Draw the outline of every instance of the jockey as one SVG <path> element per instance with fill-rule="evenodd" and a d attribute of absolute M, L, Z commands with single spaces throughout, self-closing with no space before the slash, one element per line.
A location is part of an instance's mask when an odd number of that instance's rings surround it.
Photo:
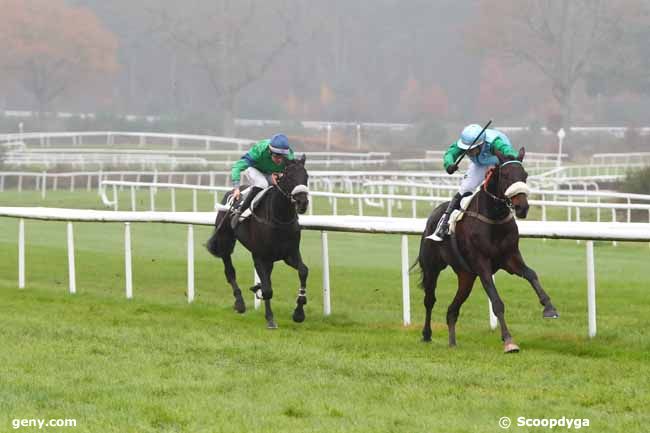
<path fill-rule="evenodd" d="M 234 189 L 232 195 L 236 204 L 241 198 L 240 186 L 250 186 L 250 191 L 243 202 L 233 212 L 231 223 L 233 229 L 237 226 L 240 215 L 249 207 L 256 194 L 270 185 L 276 185 L 279 175 L 284 169 L 286 160 L 294 160 L 294 153 L 289 144 L 287 136 L 283 134 L 276 134 L 270 139 L 262 140 L 254 144 L 248 152 L 241 157 L 233 166 L 231 172 L 231 178 Z"/>
<path fill-rule="evenodd" d="M 428 238 L 437 241 L 442 241 L 449 229 L 449 219 L 452 212 L 460 207 L 460 202 L 463 197 L 472 193 L 481 183 L 484 179 L 488 169 L 495 166 L 499 161 L 495 154 L 496 150 L 507 156 L 517 157 L 517 153 L 513 149 L 508 137 L 503 133 L 495 129 L 487 129 L 481 133 L 483 129 L 479 124 L 471 124 L 464 128 L 459 139 L 450 146 L 443 157 L 444 168 L 448 174 L 452 174 L 458 169 L 457 160 L 465 151 L 470 160 L 469 167 L 462 180 L 459 190 L 452 199 L 440 220 L 434 233 Z"/>

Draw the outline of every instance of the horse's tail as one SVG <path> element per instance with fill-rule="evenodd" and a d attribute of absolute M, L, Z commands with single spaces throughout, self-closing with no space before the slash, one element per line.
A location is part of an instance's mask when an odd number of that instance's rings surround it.
<path fill-rule="evenodd" d="M 432 285 L 435 287 L 439 272 L 447 266 L 441 256 L 439 243 L 426 239 L 426 237 L 433 233 L 442 214 L 447 207 L 447 203 L 443 203 L 434 209 L 427 221 L 424 233 L 421 238 L 418 256 L 409 270 L 410 271 L 419 266 L 419 286 L 425 290 Z"/>
<path fill-rule="evenodd" d="M 419 254 L 418 256 L 414 262 L 410 267 L 409 269 L 409 273 L 412 273 L 417 267 L 418 279 L 418 286 L 422 288 L 423 286 L 423 268 L 420 262 Z"/>
<path fill-rule="evenodd" d="M 227 212 L 218 212 L 215 222 L 215 229 L 205 245 L 206 249 L 213 255 L 220 258 L 231 255 L 234 249 L 236 241 L 235 235 L 227 219 Z M 227 201 L 228 193 L 222 201 L 222 205 Z"/>
<path fill-rule="evenodd" d="M 220 228 L 216 228 L 211 236 L 205 245 L 207 250 L 213 255 L 220 258 L 231 255 L 234 249 L 236 241 L 234 234 L 228 225 L 226 228 L 228 221 L 224 221 L 224 223 Z"/>

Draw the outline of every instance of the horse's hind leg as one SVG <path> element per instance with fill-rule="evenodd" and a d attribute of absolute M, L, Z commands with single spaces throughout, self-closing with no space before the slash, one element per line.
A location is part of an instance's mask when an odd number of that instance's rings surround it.
<path fill-rule="evenodd" d="M 458 290 L 451 304 L 449 305 L 446 318 L 449 332 L 449 347 L 456 347 L 456 336 L 455 327 L 461 307 L 471 293 L 474 282 L 476 278 L 475 274 L 464 272 L 458 273 Z"/>
<path fill-rule="evenodd" d="M 267 329 L 276 329 L 277 325 L 274 320 L 274 316 L 271 307 L 271 301 L 273 294 L 271 283 L 271 274 L 273 267 L 273 262 L 254 257 L 254 265 L 260 279 L 262 290 L 262 296 L 264 300 L 265 308 L 265 317 L 267 321 Z"/>
<path fill-rule="evenodd" d="M 295 322 L 300 323 L 305 320 L 304 305 L 307 305 L 306 288 L 306 283 L 308 275 L 308 268 L 303 262 L 299 251 L 297 254 L 290 256 L 285 259 L 285 263 L 298 271 L 300 282 L 300 287 L 297 299 L 296 300 L 296 307 L 292 317 Z"/>
<path fill-rule="evenodd" d="M 425 319 L 422 332 L 422 342 L 430 342 L 432 334 L 431 325 L 431 314 L 436 301 L 435 291 L 437 286 L 437 281 L 440 273 L 446 266 L 441 257 L 439 248 L 431 241 L 424 239 L 421 243 L 420 252 L 418 257 L 418 261 L 422 274 L 422 287 L 424 290 L 424 295 Z"/>
<path fill-rule="evenodd" d="M 430 342 L 432 337 L 431 320 L 432 310 L 436 301 L 435 291 L 437 284 L 437 280 L 439 276 L 440 270 L 434 269 L 423 268 L 423 275 L 422 286 L 424 290 L 424 299 L 423 301 L 425 309 L 425 319 L 422 332 L 422 342 Z"/>
<path fill-rule="evenodd" d="M 246 306 L 244 300 L 242 296 L 241 290 L 238 285 L 236 279 L 236 272 L 234 267 L 232 261 L 231 255 L 225 255 L 222 258 L 224 265 L 224 270 L 227 281 L 231 285 L 235 299 L 234 308 L 238 313 L 244 313 L 246 310 Z"/>
<path fill-rule="evenodd" d="M 503 266 L 506 271 L 512 274 L 515 274 L 525 279 L 530 283 L 538 297 L 540 302 L 544 308 L 543 313 L 543 318 L 556 318 L 560 316 L 551 302 L 550 298 L 542 287 L 537 275 L 535 271 L 526 265 L 520 252 L 518 251 L 509 258 Z"/>

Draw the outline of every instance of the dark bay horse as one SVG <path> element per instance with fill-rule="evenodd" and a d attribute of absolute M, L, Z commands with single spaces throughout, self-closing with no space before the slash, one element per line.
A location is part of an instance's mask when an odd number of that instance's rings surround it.
<path fill-rule="evenodd" d="M 299 248 L 301 236 L 301 229 L 298 223 L 298 214 L 304 214 L 309 204 L 307 184 L 308 178 L 304 155 L 302 159 L 287 161 L 285 169 L 276 186 L 267 191 L 265 197 L 256 205 L 252 215 L 238 224 L 234 231 L 228 221 L 230 217 L 225 211 L 218 212 L 215 223 L 215 230 L 206 245 L 210 253 L 222 259 L 226 278 L 232 288 L 235 299 L 234 308 L 238 313 L 245 313 L 246 306 L 236 279 L 236 273 L 231 257 L 237 239 L 251 252 L 255 268 L 262 285 L 253 288 L 259 298 L 264 300 L 267 325 L 269 329 L 277 328 L 271 307 L 273 293 L 271 278 L 274 262 L 284 260 L 286 264 L 299 271 L 300 287 L 293 316 L 294 322 L 303 322 L 305 318 L 303 306 L 307 303 L 306 284 L 308 269 L 302 260 Z M 227 193 L 221 204 L 226 204 L 231 193 Z"/>
<path fill-rule="evenodd" d="M 543 318 L 556 318 L 558 314 L 549 297 L 543 289 L 535 272 L 525 264 L 518 246 L 519 236 L 517 225 L 512 215 L 512 208 L 518 218 L 526 218 L 528 211 L 526 175 L 522 162 L 526 151 L 522 147 L 517 158 L 508 158 L 497 151 L 499 163 L 487 176 L 480 191 L 472 199 L 463 218 L 456 225 L 455 240 L 449 235 L 440 243 L 425 238 L 434 232 L 447 203 L 437 207 L 429 217 L 421 241 L 418 261 L 422 274 L 422 286 L 425 292 L 424 301 L 426 315 L 422 335 L 425 342 L 431 341 L 431 313 L 436 300 L 435 291 L 439 274 L 448 265 L 452 267 L 458 278 L 458 288 L 455 296 L 447 311 L 446 319 L 448 327 L 450 348 L 456 345 L 455 327 L 461 307 L 470 294 L 475 281 L 478 276 L 492 304 L 493 311 L 498 320 L 506 353 L 519 351 L 506 325 L 504 313 L 504 305 L 495 287 L 492 276 L 497 270 L 502 269 L 526 279 L 531 285 L 544 308 Z"/>

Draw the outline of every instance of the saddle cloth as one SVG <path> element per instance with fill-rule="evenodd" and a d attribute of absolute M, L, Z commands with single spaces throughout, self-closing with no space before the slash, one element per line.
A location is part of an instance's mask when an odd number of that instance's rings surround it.
<path fill-rule="evenodd" d="M 255 208 L 261 201 L 266 194 L 274 186 L 269 186 L 257 194 L 248 208 L 240 215 L 239 220 L 241 222 L 248 218 L 252 213 Z M 240 200 L 242 202 L 246 199 L 252 188 L 248 188 L 243 191 L 241 195 Z M 233 207 L 234 197 L 231 195 L 226 203 L 229 207 Z"/>
<path fill-rule="evenodd" d="M 480 186 L 470 195 L 462 198 L 460 204 L 460 210 L 456 209 L 451 213 L 449 221 L 449 234 L 455 233 L 455 230 L 457 222 L 461 221 L 464 215 L 464 214 L 475 195 L 480 191 Z"/>

